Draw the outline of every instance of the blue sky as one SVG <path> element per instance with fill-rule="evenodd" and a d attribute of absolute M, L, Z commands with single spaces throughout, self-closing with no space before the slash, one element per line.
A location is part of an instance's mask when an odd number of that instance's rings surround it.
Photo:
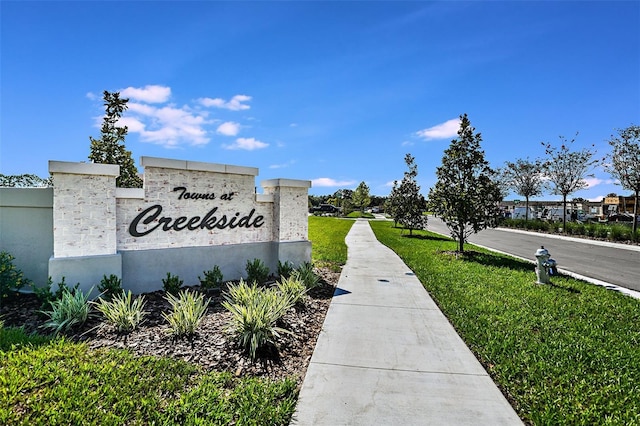
<path fill-rule="evenodd" d="M 457 129 L 460 114 L 467 113 L 473 126 L 482 134 L 486 156 L 494 168 L 519 158 L 544 156 L 542 141 L 559 144 L 561 135 L 571 138 L 578 132 L 574 149 L 595 145 L 599 157 L 609 152 L 607 140 L 617 129 L 640 123 L 640 1 L 513 1 L 387 2 L 349 1 L 179 2 L 163 1 L 46 2 L 1 1 L 0 173 L 48 175 L 47 160 L 87 161 L 90 136 L 99 137 L 103 90 L 118 91 L 131 100 L 124 120 L 130 129 L 125 143 L 138 165 L 140 155 L 259 167 L 258 181 L 274 178 L 313 180 L 312 194 L 328 194 L 366 182 L 374 195 L 388 195 L 392 181 L 403 177 L 405 153 L 416 156 L 418 180 L 425 195 L 435 182 L 435 170 Z M 598 168 L 588 188 L 572 196 L 597 199 L 611 192 L 626 193 Z M 546 193 L 543 199 L 559 199 Z"/>

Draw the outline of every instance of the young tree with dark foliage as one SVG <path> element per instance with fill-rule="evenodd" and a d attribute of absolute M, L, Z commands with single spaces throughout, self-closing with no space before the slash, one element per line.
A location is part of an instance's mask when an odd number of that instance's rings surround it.
<path fill-rule="evenodd" d="M 548 143 L 542 142 L 547 156 L 543 164 L 544 173 L 552 187 L 552 193 L 563 197 L 563 232 L 566 232 L 567 200 L 567 196 L 574 192 L 588 187 L 585 177 L 590 176 L 588 172 L 597 165 L 598 160 L 593 158 L 596 152 L 586 148 L 579 151 L 570 151 L 570 144 L 575 143 L 575 138 L 569 141 L 560 135 L 561 143 L 560 148 L 555 147 Z"/>
<path fill-rule="evenodd" d="M 502 178 L 506 186 L 511 189 L 517 194 L 525 197 L 525 220 L 528 220 L 529 210 L 529 199 L 534 196 L 541 195 L 544 187 L 542 164 L 540 160 L 531 161 L 528 159 L 517 159 L 516 162 L 505 162 L 505 166 L 502 172 Z"/>
<path fill-rule="evenodd" d="M 618 129 L 618 137 L 612 136 L 609 142 L 612 148 L 605 168 L 612 177 L 617 180 L 624 189 L 633 191 L 635 199 L 634 210 L 633 235 L 636 235 L 638 220 L 640 185 L 640 126 L 632 125 L 625 129 Z"/>
<path fill-rule="evenodd" d="M 362 212 L 364 212 L 364 209 L 370 205 L 371 199 L 369 191 L 369 188 L 363 180 L 358 186 L 353 193 L 352 200 L 353 204 Z"/>
<path fill-rule="evenodd" d="M 460 116 L 460 126 L 457 139 L 452 140 L 442 159 L 442 165 L 436 169 L 437 182 L 429 194 L 429 206 L 434 214 L 442 218 L 448 227 L 452 236 L 458 243 L 458 252 L 464 253 L 464 244 L 469 235 L 490 227 L 495 227 L 500 214 L 499 203 L 502 198 L 500 187 L 496 181 L 497 173 L 490 167 L 480 146 L 482 139 L 480 133 L 473 134 L 474 130 L 466 114 Z"/>
<path fill-rule="evenodd" d="M 395 222 L 400 224 L 409 230 L 411 236 L 413 230 L 420 230 L 425 228 L 427 224 L 427 217 L 423 215 L 426 205 L 425 199 L 420 193 L 420 187 L 417 183 L 416 179 L 417 175 L 417 166 L 415 163 L 415 158 L 410 154 L 406 154 L 405 159 L 408 169 L 404 174 L 403 180 L 399 183 L 395 180 L 394 185 L 388 200 L 388 209 Z"/>
<path fill-rule="evenodd" d="M 116 180 L 116 187 L 133 188 L 141 188 L 143 183 L 139 176 L 130 152 L 125 149 L 124 140 L 128 130 L 126 126 L 122 127 L 117 126 L 117 122 L 127 108 L 128 99 L 121 99 L 119 92 L 112 93 L 104 91 L 103 96 L 106 112 L 101 129 L 101 135 L 100 139 L 95 139 L 90 136 L 91 145 L 89 159 L 95 163 L 120 165 L 120 175 Z"/>

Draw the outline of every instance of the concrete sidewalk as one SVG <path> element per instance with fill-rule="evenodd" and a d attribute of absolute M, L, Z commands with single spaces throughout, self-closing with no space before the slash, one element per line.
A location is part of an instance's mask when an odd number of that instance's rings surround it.
<path fill-rule="evenodd" d="M 303 384 L 292 424 L 307 425 L 515 425 L 522 423 L 502 394 L 438 308 L 412 272 L 395 253 L 377 241 L 367 220 L 357 220 L 347 237 L 348 259 L 329 309 Z"/>

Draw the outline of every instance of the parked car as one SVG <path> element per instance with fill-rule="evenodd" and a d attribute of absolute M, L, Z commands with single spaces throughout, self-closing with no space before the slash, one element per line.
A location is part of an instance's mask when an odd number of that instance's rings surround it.
<path fill-rule="evenodd" d="M 329 204 L 321 204 L 318 206 L 314 206 L 309 209 L 309 213 L 317 213 L 322 214 L 326 213 L 330 214 L 335 213 L 337 213 L 341 210 L 337 207 Z"/>
<path fill-rule="evenodd" d="M 525 207 L 516 207 L 511 215 L 511 218 L 516 219 L 524 219 L 528 216 L 528 219 L 533 219 L 537 217 L 537 215 L 535 211 L 532 207 L 529 207 L 528 214 L 527 216 L 527 208 Z"/>
<path fill-rule="evenodd" d="M 625 213 L 615 213 L 608 216 L 607 219 L 610 222 L 633 222 L 633 214 Z"/>

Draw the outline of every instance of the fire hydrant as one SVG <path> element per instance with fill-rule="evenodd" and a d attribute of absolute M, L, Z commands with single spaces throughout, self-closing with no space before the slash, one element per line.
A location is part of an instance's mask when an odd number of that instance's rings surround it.
<path fill-rule="evenodd" d="M 535 269 L 537 277 L 537 284 L 549 284 L 551 275 L 557 275 L 557 264 L 555 260 L 550 258 L 550 253 L 542 245 L 541 248 L 536 251 L 535 255 L 537 259 L 537 265 Z"/>

